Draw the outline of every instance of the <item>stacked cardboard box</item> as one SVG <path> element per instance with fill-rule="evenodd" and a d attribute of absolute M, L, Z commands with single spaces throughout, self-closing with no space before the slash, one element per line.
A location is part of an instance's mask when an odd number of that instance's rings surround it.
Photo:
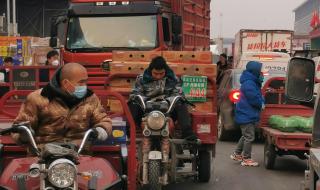
<path fill-rule="evenodd" d="M 31 44 L 31 37 L 14 37 L 0 36 L 0 56 L 2 61 L 0 64 L 3 63 L 3 59 L 6 57 L 12 57 L 14 61 L 13 60 L 14 65 L 24 65 L 24 63 L 29 63 L 32 57 Z"/>
<path fill-rule="evenodd" d="M 45 63 L 46 59 L 46 54 L 52 49 L 49 45 L 49 38 L 29 37 L 14 37 L 0 36 L 0 65 L 2 65 L 5 57 L 12 57 L 14 61 L 14 65 L 18 65 L 22 66 L 23 65 L 27 66 L 34 65 L 41 65 Z"/>
<path fill-rule="evenodd" d="M 148 66 L 153 57 L 160 56 L 160 55 L 164 57 L 168 63 L 171 69 L 179 76 L 187 75 L 192 76 L 205 76 L 208 78 L 207 93 L 207 102 L 195 102 L 195 111 L 201 112 L 205 112 L 212 111 L 215 105 L 215 98 L 214 100 L 216 90 L 215 89 L 216 68 L 216 64 L 212 64 L 212 57 L 211 52 L 178 51 L 173 51 L 141 52 L 129 51 L 125 52 L 121 51 L 122 52 L 113 52 L 112 62 L 110 65 L 110 75 L 119 74 L 128 74 L 132 75 L 131 77 L 115 78 L 109 81 L 109 89 L 114 91 L 121 92 L 125 94 L 130 93 L 135 82 L 135 76 L 143 73 L 143 72 Z M 110 110 L 117 113 L 122 111 L 120 104 L 117 100 L 110 99 L 109 104 Z"/>

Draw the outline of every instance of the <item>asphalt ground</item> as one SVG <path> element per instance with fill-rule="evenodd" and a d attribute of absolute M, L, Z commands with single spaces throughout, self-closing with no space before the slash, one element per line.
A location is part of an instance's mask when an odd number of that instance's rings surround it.
<path fill-rule="evenodd" d="M 307 160 L 301 160 L 294 156 L 277 157 L 275 168 L 274 170 L 268 170 L 263 167 L 263 149 L 264 145 L 261 143 L 254 144 L 252 157 L 261 165 L 258 167 L 245 167 L 230 159 L 230 155 L 233 151 L 236 145 L 236 142 L 218 142 L 217 147 L 216 157 L 214 161 L 214 167 L 213 174 L 214 176 L 209 183 L 196 183 L 191 179 L 187 180 L 186 182 L 170 185 L 165 189 L 174 190 L 180 189 L 187 190 L 239 190 L 299 190 L 301 182 L 304 178 L 304 171 L 307 167 Z"/>

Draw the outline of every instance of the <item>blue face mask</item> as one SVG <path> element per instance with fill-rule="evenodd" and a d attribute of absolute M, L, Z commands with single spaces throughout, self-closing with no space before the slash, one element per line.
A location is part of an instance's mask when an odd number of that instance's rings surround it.
<path fill-rule="evenodd" d="M 76 97 L 80 99 L 84 97 L 87 93 L 87 87 L 86 85 L 84 86 L 75 86 L 75 90 L 72 94 Z"/>

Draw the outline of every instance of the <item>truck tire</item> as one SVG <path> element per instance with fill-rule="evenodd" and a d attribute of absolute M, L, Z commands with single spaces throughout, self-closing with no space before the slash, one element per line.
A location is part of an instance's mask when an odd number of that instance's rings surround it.
<path fill-rule="evenodd" d="M 275 147 L 274 145 L 269 143 L 267 139 L 265 140 L 264 153 L 264 165 L 266 169 L 273 169 L 274 167 L 277 154 L 276 153 Z"/>
<path fill-rule="evenodd" d="M 211 156 L 211 152 L 206 150 L 202 150 L 204 151 L 199 151 L 198 157 L 199 155 L 198 172 L 198 178 L 199 182 L 209 182 L 211 175 L 211 163 L 212 161 Z"/>
<path fill-rule="evenodd" d="M 159 182 L 159 180 L 161 173 L 160 161 L 158 160 L 149 160 L 149 164 L 148 173 L 149 182 L 148 189 L 151 190 L 162 190 L 162 186 Z"/>
<path fill-rule="evenodd" d="M 231 132 L 226 130 L 224 127 L 223 123 L 223 119 L 221 114 L 219 114 L 218 119 L 218 138 L 220 141 L 224 141 L 231 140 L 232 136 Z"/>

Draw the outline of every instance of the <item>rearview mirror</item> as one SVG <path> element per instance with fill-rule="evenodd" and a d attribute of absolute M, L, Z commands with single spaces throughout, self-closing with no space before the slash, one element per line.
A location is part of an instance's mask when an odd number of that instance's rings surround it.
<path fill-rule="evenodd" d="M 176 14 L 172 15 L 172 43 L 177 45 L 181 44 L 182 40 L 181 36 L 182 34 L 182 17 L 178 15 L 174 15 Z"/>
<path fill-rule="evenodd" d="M 50 46 L 50 47 L 57 48 L 58 44 L 58 28 L 59 24 L 66 23 L 67 19 L 67 17 L 63 15 L 61 16 L 57 16 L 52 18 L 51 21 L 50 38 L 50 42 L 49 40 Z"/>
<path fill-rule="evenodd" d="M 314 85 L 315 69 L 315 65 L 314 61 L 310 59 L 302 58 L 295 57 L 290 60 L 288 68 L 286 84 L 286 94 L 289 99 L 296 100 L 302 102 L 308 102 L 312 101 L 314 92 Z"/>

